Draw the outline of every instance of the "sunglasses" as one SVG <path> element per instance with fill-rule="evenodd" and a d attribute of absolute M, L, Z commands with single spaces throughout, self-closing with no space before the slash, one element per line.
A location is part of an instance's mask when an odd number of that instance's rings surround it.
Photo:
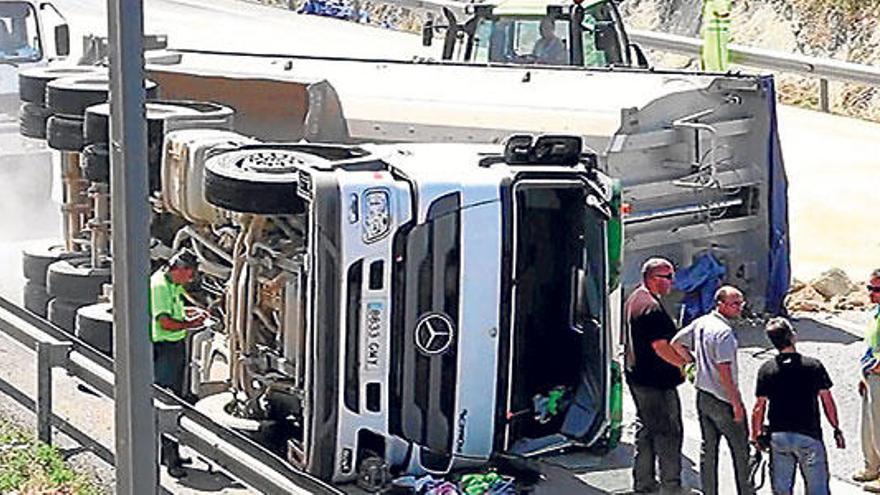
<path fill-rule="evenodd" d="M 869 292 L 876 293 L 880 293 L 880 286 L 867 285 L 866 288 Z"/>
<path fill-rule="evenodd" d="M 653 277 L 662 278 L 668 280 L 673 280 L 674 278 L 674 274 L 657 274 Z"/>

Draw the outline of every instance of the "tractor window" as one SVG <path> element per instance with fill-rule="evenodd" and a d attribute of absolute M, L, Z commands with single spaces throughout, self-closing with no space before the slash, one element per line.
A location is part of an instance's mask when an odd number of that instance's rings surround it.
<path fill-rule="evenodd" d="M 481 20 L 475 32 L 474 61 L 483 62 L 563 65 L 569 64 L 569 40 L 567 20 L 537 16 L 535 17 L 502 17 Z"/>
<path fill-rule="evenodd" d="M 615 17 L 615 12 L 609 1 L 585 9 L 582 25 L 582 41 L 584 65 L 588 67 L 599 67 L 624 64 L 621 36 L 619 32 L 620 20 Z"/>
<path fill-rule="evenodd" d="M 0 61 L 19 62 L 35 61 L 41 59 L 41 49 L 37 27 L 36 14 L 29 4 L 22 2 L 5 2 L 0 4 Z"/>

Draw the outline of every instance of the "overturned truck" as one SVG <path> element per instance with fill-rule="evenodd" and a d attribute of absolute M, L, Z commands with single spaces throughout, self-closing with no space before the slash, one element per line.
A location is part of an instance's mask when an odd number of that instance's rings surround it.
<path fill-rule="evenodd" d="M 189 390 L 200 408 L 218 421 L 247 432 L 286 455 L 290 463 L 338 483 L 381 473 L 438 473 L 482 463 L 501 450 L 531 456 L 570 446 L 592 446 L 615 441 L 613 342 L 618 329 L 620 292 L 637 284 L 639 263 L 649 255 L 665 255 L 682 267 L 708 252 L 727 268 L 726 280 L 741 287 L 758 311 L 776 312 L 788 285 L 785 178 L 776 135 L 773 80 L 758 77 L 642 71 L 392 62 L 176 51 L 164 54 L 147 68 L 161 98 L 188 104 L 154 103 L 150 158 L 153 255 L 158 262 L 186 246 L 200 257 L 201 285 L 193 293 L 223 324 L 192 336 Z M 83 264 L 76 270 L 42 267 L 46 296 L 59 296 L 50 281 L 76 275 L 89 279 L 108 262 L 105 176 L 86 175 L 94 206 L 80 208 L 95 225 L 69 240 Z M 86 170 L 106 169 L 106 146 L 86 135 L 76 142 L 55 138 L 55 148 L 63 151 L 70 184 L 82 184 Z M 70 129 L 106 115 L 106 107 L 81 107 L 53 118 Z M 90 91 L 87 84 L 58 81 L 49 90 L 69 97 Z M 173 115 L 195 111 L 194 120 L 162 117 L 164 105 L 178 106 Z M 560 414 L 548 414 L 541 404 L 552 395 L 564 405 Z M 621 247 L 620 222 L 625 209 L 626 241 Z M 74 308 L 77 320 L 87 321 L 87 310 Z"/>
<path fill-rule="evenodd" d="M 625 260 L 622 277 L 625 289 L 639 283 L 639 264 L 650 255 L 664 255 L 683 268 L 702 254 L 711 253 L 726 269 L 725 280 L 743 289 L 756 313 L 778 313 L 788 285 L 787 185 L 777 132 L 774 83 L 770 77 L 630 69 L 599 69 L 381 61 L 178 51 L 175 63 L 150 65 L 150 76 L 161 82 L 165 98 L 199 98 L 224 103 L 237 109 L 236 128 L 243 133 L 278 140 L 303 139 L 313 142 L 357 143 L 392 142 L 500 143 L 513 134 L 567 134 L 581 136 L 587 146 L 598 152 L 599 167 L 622 183 L 626 214 Z"/>

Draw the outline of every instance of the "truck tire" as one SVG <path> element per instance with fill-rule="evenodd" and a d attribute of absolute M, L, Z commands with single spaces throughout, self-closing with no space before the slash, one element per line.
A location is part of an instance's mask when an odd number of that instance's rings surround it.
<path fill-rule="evenodd" d="M 47 305 L 51 297 L 47 294 L 45 286 L 31 282 L 26 282 L 23 291 L 24 308 L 39 316 L 46 318 L 47 314 Z"/>
<path fill-rule="evenodd" d="M 112 357 L 113 345 L 113 325 L 112 304 L 108 303 L 99 303 L 80 307 L 76 313 L 76 323 L 75 334 L 82 340 L 107 355 Z"/>
<path fill-rule="evenodd" d="M 46 128 L 46 136 L 48 147 L 62 151 L 79 152 L 83 147 L 82 127 L 83 123 L 81 118 L 54 115 L 48 118 Z"/>
<path fill-rule="evenodd" d="M 46 83 L 46 107 L 56 114 L 82 117 L 89 106 L 107 101 L 109 92 L 109 76 L 105 74 L 96 74 L 92 75 L 68 77 L 60 78 Z M 145 80 L 146 95 L 148 99 L 155 97 L 158 85 L 150 80 Z"/>
<path fill-rule="evenodd" d="M 232 415 L 227 411 L 226 406 L 232 402 L 233 396 L 231 392 L 223 392 L 202 398 L 194 405 L 195 409 L 222 426 L 238 431 L 252 438 L 259 438 L 272 430 L 278 421 L 270 420 L 260 420 L 244 418 Z"/>
<path fill-rule="evenodd" d="M 102 285 L 111 281 L 111 268 L 94 268 L 90 266 L 91 259 L 76 259 L 74 260 L 62 260 L 51 264 L 47 271 L 47 291 L 50 296 L 70 302 L 75 302 L 81 305 L 94 303 L 103 292 Z"/>
<path fill-rule="evenodd" d="M 45 244 L 47 245 L 37 246 L 27 248 L 22 251 L 22 264 L 24 279 L 37 285 L 46 286 L 46 274 L 49 265 L 57 261 L 85 257 L 84 253 L 67 251 L 64 246 L 57 244 Z"/>
<path fill-rule="evenodd" d="M 88 181 L 93 182 L 110 183 L 110 172 L 109 151 L 107 143 L 99 143 L 97 144 L 90 144 L 85 146 L 82 151 L 82 158 L 81 165 L 84 176 Z"/>
<path fill-rule="evenodd" d="M 21 101 L 41 106 L 45 106 L 46 92 L 46 85 L 51 81 L 63 77 L 97 75 L 106 74 L 106 69 L 97 66 L 93 67 L 80 66 L 82 67 L 42 67 L 25 70 L 19 73 L 19 97 Z"/>
<path fill-rule="evenodd" d="M 22 103 L 19 112 L 19 132 L 22 136 L 39 139 L 46 139 L 46 128 L 47 120 L 51 114 L 48 109 L 40 105 L 32 103 Z"/>
<path fill-rule="evenodd" d="M 47 316 L 49 321 L 61 328 L 68 331 L 73 332 L 75 327 L 75 320 L 77 309 L 85 304 L 83 303 L 72 302 L 59 299 L 52 299 L 48 302 L 47 309 Z"/>
<path fill-rule="evenodd" d="M 207 160 L 205 166 L 205 198 L 212 205 L 235 212 L 262 214 L 297 214 L 305 211 L 305 201 L 296 194 L 299 172 L 299 166 L 309 156 L 300 152 L 267 148 L 262 149 L 240 150 L 223 153 Z"/>
<path fill-rule="evenodd" d="M 156 144 L 161 147 L 166 129 L 166 121 L 171 120 L 180 122 L 172 128 L 192 128 L 194 123 L 199 128 L 212 128 L 231 129 L 232 117 L 235 111 L 229 107 L 207 102 L 162 100 L 154 100 L 146 102 L 146 116 L 148 124 L 148 141 L 151 145 Z M 85 116 L 84 136 L 87 144 L 109 142 L 109 105 L 105 103 L 89 107 L 86 111 Z"/>

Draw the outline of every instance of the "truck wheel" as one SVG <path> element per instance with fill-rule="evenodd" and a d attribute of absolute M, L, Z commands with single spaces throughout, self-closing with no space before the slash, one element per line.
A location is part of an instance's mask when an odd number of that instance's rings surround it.
<path fill-rule="evenodd" d="M 44 67 L 29 69 L 19 73 L 19 96 L 21 101 L 34 104 L 41 106 L 45 105 L 46 93 L 46 85 L 51 81 L 63 77 L 95 75 L 99 75 L 106 74 L 106 69 L 96 66 L 94 67 L 60 67 L 56 68 Z"/>
<path fill-rule="evenodd" d="M 46 127 L 47 143 L 51 148 L 62 151 L 79 152 L 83 147 L 82 126 L 83 122 L 81 118 L 70 117 L 66 117 L 58 115 L 54 115 L 48 118 Z"/>
<path fill-rule="evenodd" d="M 382 491 L 391 480 L 391 477 L 388 464 L 384 459 L 372 453 L 367 453 L 358 464 L 356 485 L 367 492 L 374 493 Z"/>
<path fill-rule="evenodd" d="M 198 128 L 225 129 L 231 129 L 233 110 L 229 107 L 207 102 L 162 100 L 153 100 L 146 103 L 146 116 L 148 123 L 148 139 L 150 143 L 156 142 L 161 147 L 165 131 L 169 132 L 179 126 L 190 128 L 196 123 Z M 84 133 L 87 144 L 109 142 L 109 120 L 110 116 L 109 105 L 105 103 L 89 107 L 86 111 Z M 166 125 L 166 121 L 172 121 L 186 123 Z"/>
<path fill-rule="evenodd" d="M 48 302 L 47 309 L 48 320 L 61 328 L 71 332 L 74 332 L 76 313 L 77 309 L 83 305 L 83 303 L 72 302 L 59 299 L 52 299 Z"/>
<path fill-rule="evenodd" d="M 46 105 L 53 113 L 71 116 L 83 116 L 88 106 L 107 101 L 109 92 L 109 76 L 105 74 L 93 74 L 93 75 L 66 77 L 54 80 L 46 84 Z M 145 80 L 146 97 L 149 99 L 155 96 L 158 85 L 150 80 Z"/>
<path fill-rule="evenodd" d="M 242 432 L 253 437 L 258 436 L 260 432 L 269 430 L 276 422 L 273 420 L 262 420 L 243 418 L 232 415 L 228 410 L 227 406 L 233 401 L 233 396 L 231 392 L 223 392 L 221 393 L 208 396 L 198 401 L 195 405 L 195 409 L 222 426 Z"/>
<path fill-rule="evenodd" d="M 47 305 L 51 297 L 46 293 L 46 287 L 32 282 L 26 282 L 23 292 L 23 300 L 25 309 L 26 309 L 41 317 L 46 318 L 47 314 Z"/>
<path fill-rule="evenodd" d="M 46 244 L 48 245 L 38 246 L 27 248 L 22 251 L 22 260 L 23 274 L 25 279 L 37 285 L 45 286 L 48 266 L 56 261 L 77 258 L 83 258 L 84 254 L 80 252 L 71 252 L 66 250 L 64 246 L 56 244 Z"/>
<path fill-rule="evenodd" d="M 113 344 L 113 324 L 112 305 L 109 303 L 98 303 L 78 308 L 76 315 L 76 328 L 75 333 L 80 339 L 89 344 L 108 356 L 112 356 Z"/>
<path fill-rule="evenodd" d="M 84 176 L 89 182 L 95 182 L 110 183 L 110 177 L 109 149 L 106 143 L 99 143 L 97 144 L 90 144 L 85 146 L 82 151 L 82 158 L 81 165 Z"/>
<path fill-rule="evenodd" d="M 22 136 L 39 139 L 46 139 L 46 128 L 47 120 L 52 113 L 47 109 L 41 105 L 31 103 L 22 103 L 19 112 L 19 132 Z"/>
<path fill-rule="evenodd" d="M 268 148 L 240 150 L 223 153 L 207 160 L 205 166 L 205 198 L 210 204 L 227 210 L 244 213 L 267 214 L 297 214 L 305 211 L 305 201 L 296 194 L 299 166 L 311 157 L 303 153 L 290 150 L 280 150 Z"/>
<path fill-rule="evenodd" d="M 51 264 L 47 271 L 47 291 L 50 296 L 71 302 L 77 302 L 81 305 L 95 303 L 102 292 L 103 284 L 111 282 L 111 268 L 94 268 L 90 266 L 91 259 L 76 259 L 74 260 L 62 260 Z"/>

